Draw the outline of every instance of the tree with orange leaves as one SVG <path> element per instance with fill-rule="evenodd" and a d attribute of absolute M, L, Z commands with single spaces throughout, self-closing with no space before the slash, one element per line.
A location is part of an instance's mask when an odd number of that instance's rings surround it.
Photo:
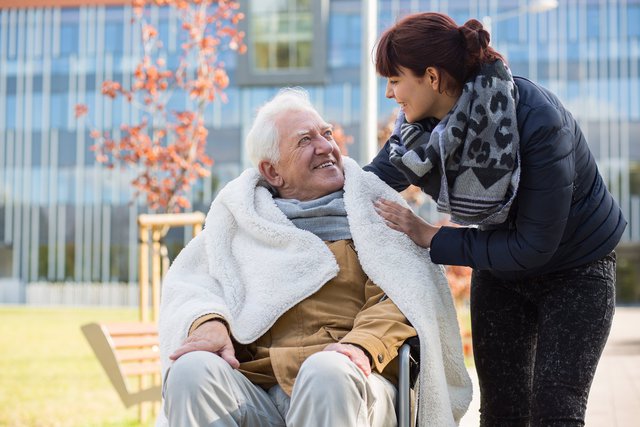
<path fill-rule="evenodd" d="M 135 69 L 132 86 L 126 89 L 117 81 L 105 81 L 102 85 L 102 94 L 112 99 L 122 97 L 133 106 L 142 111 L 140 123 L 120 125 L 122 136 L 116 140 L 108 131 L 93 129 L 90 134 L 94 141 L 93 149 L 97 161 L 113 168 L 116 164 L 133 166 L 141 171 L 132 182 L 137 195 L 144 194 L 148 206 L 152 209 L 165 212 L 177 212 L 191 205 L 185 195 L 196 180 L 209 175 L 213 161 L 205 152 L 207 130 L 204 124 L 204 111 L 216 99 L 226 100 L 224 91 L 229 82 L 224 63 L 217 57 L 221 49 L 226 48 L 242 53 L 247 50 L 243 42 L 244 34 L 237 29 L 238 22 L 244 18 L 237 1 L 225 0 L 133 0 L 134 22 L 139 24 L 143 55 Z M 170 6 L 179 14 L 187 40 L 181 45 L 182 55 L 176 70 L 168 69 L 162 54 L 162 46 L 157 29 L 147 22 L 144 14 L 150 7 Z M 188 93 L 192 108 L 184 111 L 168 111 L 167 106 L 175 89 Z M 84 104 L 78 104 L 75 109 L 76 117 L 84 117 L 89 110 Z"/>

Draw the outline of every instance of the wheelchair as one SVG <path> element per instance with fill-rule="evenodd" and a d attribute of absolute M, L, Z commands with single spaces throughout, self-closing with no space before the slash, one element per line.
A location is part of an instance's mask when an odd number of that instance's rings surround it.
<path fill-rule="evenodd" d="M 396 409 L 398 423 L 398 427 L 413 427 L 417 425 L 417 411 L 414 403 L 418 385 L 417 381 L 420 369 L 419 365 L 420 357 L 420 345 L 419 338 L 416 336 L 406 340 L 400 348 L 398 356 L 399 371 L 398 388 L 398 395 Z"/>

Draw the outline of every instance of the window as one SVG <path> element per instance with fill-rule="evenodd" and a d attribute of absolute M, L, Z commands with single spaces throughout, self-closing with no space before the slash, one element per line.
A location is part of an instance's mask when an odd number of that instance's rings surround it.
<path fill-rule="evenodd" d="M 258 85 L 323 83 L 325 79 L 326 55 L 326 37 L 328 1 L 294 0 L 276 0 L 267 2 L 255 0 L 244 6 L 247 18 L 241 22 L 246 35 L 247 53 L 238 57 L 238 69 L 237 77 L 239 85 Z"/>
<path fill-rule="evenodd" d="M 63 56 L 69 56 L 78 52 L 79 46 L 79 23 L 80 19 L 79 14 L 79 9 L 64 8 L 62 10 L 62 14 L 60 26 L 60 51 Z"/>
<path fill-rule="evenodd" d="M 601 19 L 598 7 L 597 5 L 588 5 L 587 10 L 587 24 L 586 33 L 588 38 L 598 38 L 600 34 L 600 21 Z"/>
<path fill-rule="evenodd" d="M 640 25 L 637 23 L 640 22 L 640 4 L 629 4 L 627 12 L 627 20 L 628 36 L 633 37 L 633 36 L 637 37 L 640 36 Z"/>
<path fill-rule="evenodd" d="M 124 45 L 123 40 L 123 27 L 122 23 L 117 22 L 113 22 L 107 21 L 105 24 L 105 51 L 112 53 L 122 53 Z"/>
<path fill-rule="evenodd" d="M 329 44 L 328 59 L 330 68 L 351 67 L 355 67 L 359 68 L 361 61 L 361 19 L 358 13 L 359 9 L 351 13 L 339 11 L 331 13 L 331 17 L 329 21 L 329 33 L 327 38 Z"/>

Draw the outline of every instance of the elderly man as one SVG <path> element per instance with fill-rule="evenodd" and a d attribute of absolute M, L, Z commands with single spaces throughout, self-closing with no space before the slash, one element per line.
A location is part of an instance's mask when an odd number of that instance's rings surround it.
<path fill-rule="evenodd" d="M 455 425 L 470 401 L 470 382 L 464 368 L 457 324 L 451 297 L 441 269 L 427 261 L 429 257 L 403 234 L 389 229 L 374 211 L 373 201 L 380 197 L 399 200 L 397 194 L 373 175 L 362 171 L 352 160 L 342 157 L 332 136 L 332 128 L 319 116 L 302 90 L 286 89 L 261 108 L 247 137 L 247 150 L 256 169 L 249 169 L 225 187 L 211 205 L 203 232 L 181 252 L 165 278 L 160 319 L 160 336 L 164 375 L 164 412 L 172 426 L 395 426 L 396 354 L 403 341 L 417 333 L 427 345 L 422 345 L 419 406 L 422 420 L 432 425 Z"/>

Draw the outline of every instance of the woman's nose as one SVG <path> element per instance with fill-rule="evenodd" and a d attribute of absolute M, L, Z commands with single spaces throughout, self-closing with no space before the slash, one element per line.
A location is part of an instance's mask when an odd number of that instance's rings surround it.
<path fill-rule="evenodd" d="M 387 83 L 385 93 L 386 98 L 390 98 L 388 99 L 394 98 L 394 95 L 393 90 L 390 83 L 388 81 Z"/>

